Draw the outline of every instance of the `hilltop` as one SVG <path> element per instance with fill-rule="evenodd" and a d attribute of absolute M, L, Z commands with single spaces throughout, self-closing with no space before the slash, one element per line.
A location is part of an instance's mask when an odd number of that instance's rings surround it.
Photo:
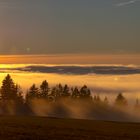
<path fill-rule="evenodd" d="M 23 139 L 29 140 L 33 140 L 38 139 L 36 140 L 48 139 L 55 140 L 59 139 L 68 140 L 95 140 L 93 139 L 100 140 L 113 140 L 131 140 L 140 139 L 140 134 L 139 132 L 140 128 L 140 124 L 138 123 L 128 123 L 114 122 L 100 121 L 86 120 L 68 119 L 48 118 L 47 117 L 21 116 L 1 116 L 0 119 L 0 139 L 6 139 L 6 140 L 10 139 L 15 140 Z"/>

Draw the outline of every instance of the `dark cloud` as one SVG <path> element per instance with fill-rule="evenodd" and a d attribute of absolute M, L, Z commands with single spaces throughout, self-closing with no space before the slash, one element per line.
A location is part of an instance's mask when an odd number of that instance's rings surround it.
<path fill-rule="evenodd" d="M 38 65 L 28 65 L 28 66 L 17 68 L 19 67 L 15 68 L 8 68 L 10 69 L 5 68 L 1 68 L 1 70 L 15 70 L 27 72 L 32 72 L 49 73 L 66 74 L 83 75 L 92 74 L 96 74 L 119 75 L 137 74 L 140 74 L 140 67 L 126 66 L 49 66 L 43 65 L 45 66 L 41 65 L 42 66 Z"/>

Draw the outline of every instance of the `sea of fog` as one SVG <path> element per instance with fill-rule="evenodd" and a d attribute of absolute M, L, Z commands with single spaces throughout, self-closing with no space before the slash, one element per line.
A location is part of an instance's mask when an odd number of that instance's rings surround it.
<path fill-rule="evenodd" d="M 122 92 L 125 97 L 126 97 L 130 104 L 134 103 L 136 100 L 140 98 L 140 67 L 135 65 L 102 65 L 52 65 L 40 64 L 42 65 L 36 64 L 6 64 L 1 64 L 0 67 L 0 84 L 6 75 L 9 73 L 17 84 L 19 84 L 24 92 L 25 93 L 34 82 L 38 87 L 43 80 L 47 80 L 49 83 L 50 87 L 60 83 L 64 85 L 64 84 L 68 84 L 71 88 L 71 86 L 75 86 L 80 87 L 86 84 L 91 90 L 92 91 L 92 95 L 99 95 L 103 100 L 106 95 L 108 97 L 109 101 L 113 103 L 116 97 L 119 92 Z"/>

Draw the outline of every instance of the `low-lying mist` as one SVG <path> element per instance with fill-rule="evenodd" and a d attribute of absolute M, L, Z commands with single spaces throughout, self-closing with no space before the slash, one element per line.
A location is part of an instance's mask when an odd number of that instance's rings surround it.
<path fill-rule="evenodd" d="M 122 94 L 122 90 L 117 90 L 112 87 L 112 91 L 101 89 L 103 88 L 94 89 L 92 90 L 85 85 L 83 86 L 73 86 L 58 84 L 54 86 L 49 86 L 49 83 L 45 80 L 39 85 L 33 84 L 26 92 L 21 90 L 20 86 L 14 83 L 9 73 L 3 80 L 0 92 L 1 96 L 0 101 L 0 115 L 24 115 L 43 116 L 48 117 L 67 118 L 86 119 L 114 121 L 123 121 L 140 122 L 140 106 L 138 96 L 135 95 L 133 105 L 127 98 L 123 92 Z M 114 99 L 110 98 L 110 94 L 115 90 L 116 94 Z M 99 95 L 99 91 L 102 92 L 108 92 L 104 97 Z M 130 90 L 126 88 L 125 92 Z"/>
<path fill-rule="evenodd" d="M 25 115 L 49 117 L 64 118 L 84 119 L 93 120 L 98 120 L 113 121 L 136 122 L 140 122 L 140 106 L 137 104 L 133 106 L 128 104 L 124 105 L 108 104 L 107 102 L 103 101 L 96 102 L 92 100 L 83 100 L 63 99 L 58 100 L 60 101 L 54 102 L 46 101 L 45 99 L 34 99 L 27 105 L 21 106 L 17 106 L 17 104 L 13 101 L 8 102 L 4 105 L 6 106 L 1 106 L 0 110 L 0 114 L 3 115 Z"/>
<path fill-rule="evenodd" d="M 58 101 L 60 102 L 49 103 L 42 99 L 36 99 L 31 102 L 30 107 L 34 115 L 41 116 L 55 117 L 62 118 L 70 118 L 83 119 L 98 120 L 117 121 L 124 121 L 139 122 L 140 120 L 140 107 L 138 106 L 133 106 L 133 107 L 129 105 L 123 106 L 109 105 L 105 103 L 95 103 L 91 101 L 73 101 L 70 99 L 66 99 Z"/>

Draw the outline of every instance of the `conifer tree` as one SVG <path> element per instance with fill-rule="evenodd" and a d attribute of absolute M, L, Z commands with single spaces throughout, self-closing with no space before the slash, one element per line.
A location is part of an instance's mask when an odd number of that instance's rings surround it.
<path fill-rule="evenodd" d="M 72 98 L 77 99 L 80 97 L 80 93 L 77 87 L 76 86 L 73 90 L 72 88 L 72 96 L 71 94 Z"/>
<path fill-rule="evenodd" d="M 68 85 L 66 84 L 63 89 L 63 94 L 62 92 L 63 95 L 61 96 L 66 97 L 70 96 L 70 93 Z"/>
<path fill-rule="evenodd" d="M 2 99 L 7 100 L 13 100 L 17 99 L 18 95 L 17 96 L 19 89 L 19 87 L 15 85 L 15 82 L 14 84 L 13 80 L 9 74 L 8 74 L 2 82 L 1 91 L 1 93 Z"/>
<path fill-rule="evenodd" d="M 41 97 L 46 98 L 47 98 L 50 90 L 48 82 L 45 80 L 45 82 L 44 80 L 40 86 L 40 93 Z"/>
<path fill-rule="evenodd" d="M 84 85 L 80 90 L 80 98 L 86 99 L 90 99 L 89 98 L 91 99 L 91 91 L 88 89 L 86 85 Z"/>
<path fill-rule="evenodd" d="M 119 93 L 115 101 L 115 105 L 122 106 L 126 106 L 127 105 L 127 101 L 123 95 L 121 94 L 123 93 Z"/>
<path fill-rule="evenodd" d="M 30 88 L 26 95 L 26 100 L 29 100 L 34 99 L 39 97 L 39 91 L 35 84 L 33 84 Z"/>

